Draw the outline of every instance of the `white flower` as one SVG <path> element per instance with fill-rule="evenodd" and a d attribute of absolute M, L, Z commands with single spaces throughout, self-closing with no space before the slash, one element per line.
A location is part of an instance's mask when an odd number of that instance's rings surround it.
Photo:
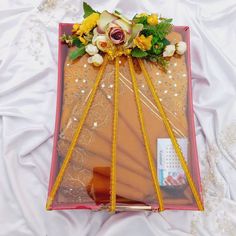
<path fill-rule="evenodd" d="M 90 55 L 94 55 L 98 53 L 98 49 L 95 45 L 91 44 L 89 44 L 85 47 L 85 51 Z"/>
<path fill-rule="evenodd" d="M 98 47 L 98 49 L 104 52 L 105 51 L 111 47 L 111 43 L 106 35 L 96 35 L 98 36 L 94 36 L 92 40 L 92 43 Z"/>
<path fill-rule="evenodd" d="M 175 45 L 167 45 L 164 50 L 163 55 L 163 57 L 170 57 L 174 55 L 175 51 Z"/>
<path fill-rule="evenodd" d="M 185 52 L 187 48 L 187 46 L 185 42 L 181 41 L 180 42 L 176 44 L 176 53 L 180 55 L 183 55 Z"/>
<path fill-rule="evenodd" d="M 93 36 L 96 37 L 99 35 L 98 30 L 97 32 L 97 28 L 98 27 L 94 28 L 93 32 Z"/>
<path fill-rule="evenodd" d="M 95 66 L 100 66 L 103 62 L 103 58 L 100 54 L 96 54 L 88 58 L 88 63 L 93 64 Z"/>

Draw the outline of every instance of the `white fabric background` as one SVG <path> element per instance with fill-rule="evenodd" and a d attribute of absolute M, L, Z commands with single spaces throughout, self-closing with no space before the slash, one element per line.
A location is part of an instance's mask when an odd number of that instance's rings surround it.
<path fill-rule="evenodd" d="M 194 104 L 196 119 L 198 147 L 205 202 L 205 212 L 177 212 L 173 211 L 161 213 L 121 213 L 114 215 L 104 212 L 92 212 L 84 210 L 78 211 L 46 212 L 45 207 L 52 149 L 52 139 L 54 127 L 56 94 L 57 70 L 57 50 L 58 22 L 73 22 L 81 20 L 82 4 L 80 0 L 49 0 L 47 5 L 40 0 L 0 0 L 0 164 L 0 236 L 53 236 L 96 235 L 100 236 L 161 235 L 204 235 L 236 235 L 236 98 L 236 0 L 138 0 L 87 0 L 93 7 L 99 10 L 107 9 L 111 10 L 118 9 L 130 17 L 137 12 L 158 12 L 167 17 L 173 17 L 175 25 L 189 25 L 191 29 L 191 40 Z"/>

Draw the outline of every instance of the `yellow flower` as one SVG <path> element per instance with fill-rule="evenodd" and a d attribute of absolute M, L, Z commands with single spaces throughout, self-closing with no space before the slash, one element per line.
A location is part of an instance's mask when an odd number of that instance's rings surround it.
<path fill-rule="evenodd" d="M 73 25 L 72 32 L 73 33 L 75 33 L 79 30 L 80 24 L 76 23 Z"/>
<path fill-rule="evenodd" d="M 151 43 L 152 41 L 153 36 L 151 35 L 147 37 L 146 37 L 143 35 L 140 36 L 135 38 L 134 40 L 134 44 L 139 48 L 144 51 L 146 51 L 150 49 L 152 45 Z"/>
<path fill-rule="evenodd" d="M 125 55 L 129 55 L 131 53 L 131 49 L 125 49 L 124 52 Z"/>
<path fill-rule="evenodd" d="M 153 25 L 157 25 L 158 23 L 158 15 L 156 14 L 150 14 L 152 15 L 148 16 L 147 20 L 148 24 Z"/>
<path fill-rule="evenodd" d="M 122 47 L 114 47 L 110 49 L 109 49 L 106 51 L 109 56 L 110 59 L 112 60 L 117 57 L 124 55 L 129 55 L 131 53 L 131 49 L 125 49 Z"/>
<path fill-rule="evenodd" d="M 85 37 L 79 36 L 79 40 L 83 43 L 81 44 L 87 45 L 88 41 L 84 38 Z"/>
<path fill-rule="evenodd" d="M 76 33 L 78 35 L 82 36 L 83 34 L 87 34 L 86 35 L 97 25 L 97 21 L 98 21 L 100 15 L 98 14 L 100 13 L 93 13 L 84 19 Z"/>
<path fill-rule="evenodd" d="M 109 56 L 111 60 L 112 58 L 112 60 L 117 57 L 120 56 L 124 55 L 123 54 L 123 51 L 116 47 L 113 48 L 108 50 L 107 49 L 107 53 Z"/>

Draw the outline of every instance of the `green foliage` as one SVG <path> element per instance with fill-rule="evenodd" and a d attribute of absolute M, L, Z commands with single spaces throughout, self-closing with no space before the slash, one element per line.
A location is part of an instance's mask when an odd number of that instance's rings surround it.
<path fill-rule="evenodd" d="M 165 70 L 163 71 L 167 71 L 167 70 L 169 63 L 164 57 L 160 56 L 158 57 L 157 58 L 157 63 Z"/>
<path fill-rule="evenodd" d="M 147 59 L 157 63 L 164 71 L 166 71 L 168 67 L 168 62 L 162 55 L 163 52 L 165 47 L 171 43 L 166 39 L 166 36 L 171 32 L 172 26 L 171 21 L 172 23 L 172 19 L 170 19 L 162 18 L 159 24 L 152 26 L 154 25 L 149 25 L 147 22 L 147 16 L 138 17 L 135 15 L 133 19 L 133 20 L 136 24 L 139 23 L 144 25 L 143 29 L 140 34 L 144 34 L 146 37 L 151 35 L 153 36 L 151 49 L 147 51 L 143 51 L 138 48 L 137 47 L 132 50 L 131 54 L 133 57 L 137 57 L 141 58 L 144 57 Z"/>
<path fill-rule="evenodd" d="M 149 24 L 144 25 L 144 29 L 142 30 L 142 34 L 144 34 L 146 36 L 153 35 L 154 39 L 155 37 L 157 41 L 161 41 L 171 32 L 172 26 L 171 21 L 172 23 L 172 19 L 163 19 L 159 24 L 152 26 L 154 25 L 147 25 Z"/>
<path fill-rule="evenodd" d="M 168 62 L 163 56 L 163 52 L 166 46 L 171 43 L 165 37 L 171 32 L 172 26 L 172 19 L 163 18 L 159 18 L 160 22 L 156 25 L 152 25 L 148 24 L 148 15 L 143 14 L 138 16 L 136 13 L 132 20 L 132 33 L 134 36 L 131 35 L 128 44 L 132 46 L 134 38 L 138 35 L 143 35 L 146 37 L 152 35 L 152 39 L 151 46 L 150 50 L 146 51 L 142 50 L 136 46 L 135 48 L 130 47 L 131 51 L 131 56 L 137 58 L 144 58 L 148 60 L 152 61 L 158 64 L 162 68 L 166 71 L 168 66 Z M 77 48 L 69 54 L 69 59 L 74 60 L 81 56 L 83 56 L 86 52 L 85 47 L 80 40 L 75 34 L 69 35 L 63 34 L 61 38 L 62 42 L 67 44 L 69 47 L 74 46 Z M 96 12 L 92 7 L 85 2 L 83 2 L 84 18 L 85 18 L 92 14 Z M 126 19 L 120 12 L 116 11 L 115 10 L 114 14 L 123 20 L 128 24 L 131 24 L 130 20 Z M 91 42 L 93 37 L 93 33 L 89 32 L 91 33 L 84 36 L 84 38 L 89 42 Z"/>
<path fill-rule="evenodd" d="M 73 46 L 75 46 L 79 48 L 82 46 L 82 43 L 77 36 L 73 35 L 72 37 L 73 41 Z"/>
<path fill-rule="evenodd" d="M 114 13 L 117 13 L 115 14 L 121 15 L 121 13 L 119 11 L 115 10 Z"/>
<path fill-rule="evenodd" d="M 70 48 L 73 44 L 73 39 L 71 35 L 66 35 L 64 32 L 60 38 L 61 42 L 67 44 Z"/>
<path fill-rule="evenodd" d="M 158 25 L 157 23 L 156 29 L 156 33 L 161 41 L 162 40 L 168 35 L 166 34 L 169 34 L 171 32 L 172 28 L 172 23 L 171 25 L 172 19 L 163 19 Z"/>
<path fill-rule="evenodd" d="M 160 55 L 163 51 L 164 50 L 164 46 L 163 43 L 160 42 L 152 46 L 150 52 L 156 55 Z"/>
<path fill-rule="evenodd" d="M 83 4 L 84 16 L 83 17 L 85 18 L 93 13 L 97 12 L 89 5 L 85 2 L 83 2 Z"/>
<path fill-rule="evenodd" d="M 162 40 L 163 45 L 166 46 L 170 44 L 170 41 L 165 38 Z"/>
<path fill-rule="evenodd" d="M 77 48 L 69 54 L 69 58 L 72 60 L 74 60 L 83 55 L 86 53 L 85 48 L 86 47 L 82 45 L 81 47 Z"/>
<path fill-rule="evenodd" d="M 153 37 L 152 44 L 152 46 L 149 52 L 151 54 L 159 55 L 163 53 L 162 52 L 164 51 L 165 46 L 169 45 L 170 43 L 165 37 L 162 41 L 158 41 L 158 37 Z"/>
<path fill-rule="evenodd" d="M 139 58 L 145 57 L 149 54 L 147 52 L 143 51 L 137 47 L 136 47 L 131 51 L 131 55 L 134 57 Z"/>
<path fill-rule="evenodd" d="M 159 66 L 166 72 L 168 68 L 169 62 L 163 57 L 161 56 L 163 55 L 154 55 L 150 54 L 152 55 L 148 55 L 147 59 L 151 60 L 150 61 L 158 63 Z"/>
<path fill-rule="evenodd" d="M 133 21 L 137 24 L 143 24 L 144 26 L 147 25 L 147 16 L 136 17 L 136 14 L 133 19 Z"/>

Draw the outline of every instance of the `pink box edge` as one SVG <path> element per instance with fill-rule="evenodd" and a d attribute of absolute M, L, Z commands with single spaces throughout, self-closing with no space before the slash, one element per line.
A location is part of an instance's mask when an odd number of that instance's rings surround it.
<path fill-rule="evenodd" d="M 188 113 L 190 129 L 190 140 L 192 153 L 193 157 L 192 160 L 194 167 L 195 165 L 194 172 L 196 176 L 196 185 L 199 190 L 201 199 L 203 202 L 202 193 L 202 188 L 200 174 L 199 163 L 197 149 L 195 128 L 194 121 L 194 115 L 192 95 L 192 76 L 191 72 L 190 43 L 190 28 L 187 26 L 174 26 L 174 30 L 182 32 L 183 30 L 186 32 L 185 39 L 187 46 L 187 59 L 186 57 L 188 68 Z M 55 125 L 53 143 L 53 148 L 50 173 L 48 191 L 48 197 L 52 188 L 55 178 L 56 169 L 57 163 L 57 138 L 59 134 L 60 121 L 62 86 L 62 82 L 63 78 L 62 73 L 64 63 L 62 57 L 62 45 L 60 41 L 60 36 L 63 34 L 62 29 L 65 25 L 71 27 L 74 23 L 59 23 L 58 42 L 58 74 L 57 91 L 56 112 Z M 84 209 L 97 210 L 101 207 L 99 205 L 79 204 L 70 204 L 67 203 L 63 204 L 52 205 L 49 210 L 61 210 Z M 169 204 L 165 206 L 165 210 L 198 210 L 197 205 L 185 206 L 178 206 Z M 151 206 L 155 209 L 156 209 L 156 206 Z"/>

